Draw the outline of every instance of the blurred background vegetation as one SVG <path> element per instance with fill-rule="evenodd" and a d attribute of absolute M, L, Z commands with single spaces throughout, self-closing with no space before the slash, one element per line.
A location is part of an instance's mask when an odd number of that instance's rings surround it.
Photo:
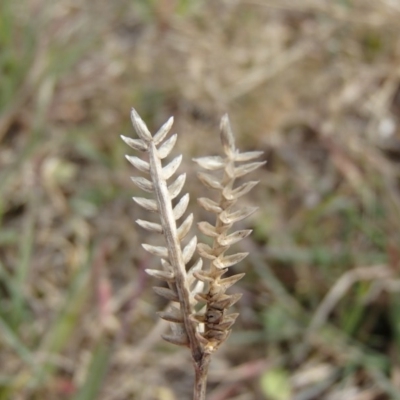
<path fill-rule="evenodd" d="M 248 224 L 255 232 L 240 248 L 252 254 L 235 270 L 248 274 L 234 289 L 245 294 L 236 308 L 240 315 L 229 340 L 215 356 L 210 371 L 209 400 L 319 400 L 380 400 L 400 398 L 400 262 L 400 68 L 400 2 L 396 0 L 111 0 L 0 0 L 0 400 L 94 400 L 162 400 L 189 399 L 193 375 L 188 352 L 159 340 L 165 327 L 155 314 L 166 304 L 150 290 L 155 282 L 142 271 L 157 262 L 145 254 L 139 243 L 154 240 L 133 223 L 142 213 L 130 199 L 138 192 L 128 178 L 134 172 L 123 156 L 129 151 L 118 135 L 135 136 L 128 115 L 133 105 L 154 132 L 171 114 L 180 137 L 174 153 L 184 153 L 183 167 L 189 176 L 186 188 L 191 194 L 191 209 L 198 220 L 208 217 L 196 207 L 196 197 L 203 195 L 191 157 L 216 154 L 219 145 L 218 126 L 222 113 L 229 112 L 240 149 L 265 151 L 268 164 L 258 173 L 259 187 L 245 201 L 261 208 Z"/>

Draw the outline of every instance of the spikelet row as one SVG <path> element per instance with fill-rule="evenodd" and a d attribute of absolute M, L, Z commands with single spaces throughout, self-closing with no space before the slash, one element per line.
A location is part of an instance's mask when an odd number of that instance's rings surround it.
<path fill-rule="evenodd" d="M 197 261 L 187 273 L 186 266 L 192 258 L 196 249 L 197 239 L 195 235 L 182 249 L 181 243 L 190 230 L 193 220 L 193 214 L 188 215 L 181 223 L 177 223 L 185 214 L 189 201 L 189 194 L 184 194 L 174 207 L 172 201 L 178 197 L 184 186 L 186 176 L 184 172 L 169 183 L 179 167 L 182 160 L 181 154 L 163 167 L 162 162 L 171 152 L 177 140 L 177 133 L 165 140 L 173 124 L 172 116 L 153 137 L 147 127 L 133 108 L 131 114 L 132 123 L 140 139 L 121 136 L 125 143 L 136 150 L 148 153 L 149 163 L 135 156 L 126 156 L 127 160 L 138 170 L 150 176 L 150 179 L 142 177 L 131 177 L 132 181 L 142 190 L 153 194 L 154 198 L 133 197 L 133 201 L 146 210 L 159 214 L 160 223 L 152 222 L 140 219 L 136 221 L 141 227 L 149 231 L 165 235 L 166 246 L 155 246 L 148 244 L 142 245 L 146 251 L 161 258 L 162 270 L 146 269 L 148 274 L 165 282 L 167 287 L 153 287 L 155 292 L 172 302 L 170 307 L 165 311 L 159 313 L 160 317 L 171 322 L 171 334 L 162 335 L 164 339 L 174 344 L 195 347 L 198 358 L 202 352 L 197 337 L 198 323 L 194 317 L 195 293 L 199 288 L 194 283 L 199 283 L 194 276 L 195 272 L 201 270 L 202 260 Z"/>
<path fill-rule="evenodd" d="M 196 294 L 196 299 L 205 304 L 206 309 L 203 315 L 196 317 L 206 326 L 202 335 L 207 342 L 205 350 L 211 353 L 228 337 L 231 327 L 239 314 L 227 314 L 227 309 L 240 299 L 241 294 L 227 295 L 226 290 L 243 277 L 244 273 L 234 275 L 227 278 L 222 278 L 229 268 L 244 259 L 248 253 L 225 254 L 230 246 L 249 235 L 252 230 L 239 230 L 232 233 L 227 233 L 235 222 L 242 220 L 253 213 L 257 209 L 253 207 L 234 208 L 235 204 L 239 198 L 250 191 L 259 182 L 250 181 L 235 187 L 235 180 L 266 164 L 263 162 L 251 162 L 264 153 L 258 151 L 241 153 L 236 149 L 233 136 L 227 115 L 221 119 L 221 138 L 225 157 L 206 157 L 195 159 L 199 166 L 208 171 L 223 171 L 223 176 L 219 178 L 207 172 L 198 173 L 199 180 L 207 187 L 218 191 L 220 196 L 219 203 L 207 198 L 199 198 L 198 202 L 205 210 L 216 215 L 216 221 L 214 226 L 207 222 L 199 222 L 198 227 L 201 232 L 212 239 L 212 246 L 199 242 L 197 249 L 200 256 L 211 261 L 208 270 L 197 271 L 194 273 L 195 277 L 206 284 L 208 288 L 207 293 Z"/>

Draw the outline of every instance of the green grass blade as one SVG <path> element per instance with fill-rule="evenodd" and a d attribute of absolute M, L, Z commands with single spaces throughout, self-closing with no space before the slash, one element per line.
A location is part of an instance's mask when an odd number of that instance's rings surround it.
<path fill-rule="evenodd" d="M 93 354 L 89 369 L 87 378 L 85 382 L 73 400 L 96 400 L 104 380 L 104 377 L 107 371 L 112 350 L 111 351 L 111 346 L 104 338 L 97 346 Z"/>
<path fill-rule="evenodd" d="M 0 316 L 0 335 L 3 341 L 7 343 L 18 355 L 25 363 L 31 366 L 35 365 L 33 356 L 31 352 L 21 341 L 16 334 L 4 320 Z"/>

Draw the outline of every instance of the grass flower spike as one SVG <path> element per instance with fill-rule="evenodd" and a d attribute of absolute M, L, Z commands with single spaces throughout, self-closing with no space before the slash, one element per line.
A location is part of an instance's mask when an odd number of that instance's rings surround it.
<path fill-rule="evenodd" d="M 161 258 L 163 270 L 145 270 L 148 274 L 156 277 L 166 282 L 168 287 L 154 287 L 155 292 L 174 303 L 178 303 L 180 308 L 171 305 L 170 311 L 160 313 L 161 318 L 172 322 L 172 334 L 163 336 L 165 340 L 178 345 L 190 345 L 195 359 L 201 358 L 201 350 L 196 337 L 196 325 L 192 317 L 193 313 L 193 307 L 191 303 L 188 273 L 186 271 L 186 265 L 190 260 L 195 252 L 197 240 L 194 236 L 182 250 L 181 241 L 189 231 L 193 220 L 192 213 L 177 227 L 177 221 L 185 214 L 189 201 L 189 194 L 183 195 L 176 205 L 172 206 L 172 201 L 181 193 L 186 177 L 185 173 L 180 175 L 169 185 L 168 180 L 174 175 L 182 160 L 182 156 L 177 157 L 164 167 L 162 165 L 162 160 L 168 156 L 176 143 L 177 134 L 164 141 L 173 123 L 172 116 L 153 137 L 142 120 L 133 108 L 131 114 L 132 123 L 140 139 L 132 139 L 122 135 L 122 139 L 130 146 L 136 150 L 149 152 L 149 163 L 134 156 L 127 156 L 128 161 L 139 170 L 150 175 L 151 180 L 141 177 L 132 177 L 132 181 L 141 189 L 154 194 L 155 199 L 133 197 L 133 201 L 145 209 L 159 214 L 161 224 L 142 220 L 135 221 L 144 229 L 165 235 L 166 247 L 143 244 L 144 249 Z M 201 267 L 201 259 L 191 268 L 196 269 Z"/>
<path fill-rule="evenodd" d="M 227 295 L 226 290 L 243 277 L 244 273 L 237 274 L 226 278 L 222 278 L 229 268 L 244 259 L 248 253 L 238 253 L 230 255 L 224 255 L 230 246 L 248 236 L 252 230 L 240 230 L 229 234 L 228 232 L 234 223 L 243 219 L 252 214 L 257 208 L 249 207 L 234 209 L 235 204 L 240 197 L 250 191 L 258 182 L 252 180 L 234 188 L 235 180 L 262 166 L 266 162 L 248 162 L 264 154 L 260 151 L 241 153 L 236 149 L 233 136 L 227 114 L 221 120 L 221 138 L 225 157 L 207 157 L 194 159 L 203 169 L 212 171 L 223 170 L 222 181 L 212 175 L 202 172 L 198 174 L 200 180 L 207 187 L 218 191 L 220 196 L 218 203 L 208 198 L 199 198 L 198 202 L 204 209 L 216 215 L 216 222 L 214 226 L 206 222 L 200 222 L 198 226 L 201 232 L 212 239 L 212 246 L 200 243 L 198 247 L 198 253 L 204 258 L 210 260 L 209 270 L 196 272 L 194 276 L 208 285 L 207 293 L 197 295 L 198 299 L 206 304 L 206 311 L 201 320 L 205 323 L 205 331 L 204 336 L 208 342 L 205 350 L 212 352 L 229 336 L 230 328 L 239 314 L 226 314 L 228 308 L 240 299 L 241 294 Z"/>
<path fill-rule="evenodd" d="M 221 122 L 221 137 L 225 157 L 207 157 L 195 159 L 198 164 L 207 171 L 224 171 L 221 179 L 204 172 L 199 173 L 200 180 L 207 187 L 218 191 L 220 195 L 219 203 L 207 198 L 199 198 L 198 202 L 206 210 L 216 215 L 216 221 L 214 226 L 207 222 L 198 223 L 201 232 L 212 239 L 212 245 L 198 244 L 195 235 L 183 246 L 182 241 L 189 232 L 193 222 L 193 214 L 188 215 L 182 222 L 177 223 L 185 214 L 189 201 L 189 194 L 184 194 L 174 205 L 173 202 L 182 191 L 186 177 L 184 173 L 173 179 L 182 159 L 181 154 L 164 166 L 162 161 L 171 153 L 177 138 L 176 133 L 166 140 L 173 123 L 172 116 L 153 136 L 136 111 L 132 108 L 131 119 L 139 139 L 133 139 L 121 136 L 126 143 L 135 150 L 148 153 L 148 162 L 134 156 L 126 156 L 129 162 L 147 177 L 132 177 L 132 181 L 143 191 L 152 193 L 153 198 L 133 197 L 134 201 L 145 210 L 158 214 L 160 221 L 154 222 L 140 219 L 136 221 L 142 228 L 152 232 L 164 235 L 166 246 L 156 246 L 149 244 L 143 244 L 144 249 L 152 254 L 161 258 L 161 270 L 147 269 L 148 274 L 165 282 L 164 286 L 154 288 L 155 292 L 171 302 L 166 311 L 159 313 L 160 317 L 171 323 L 171 334 L 162 335 L 164 339 L 174 344 L 190 347 L 196 375 L 193 400 L 205 400 L 207 373 L 211 355 L 229 335 L 230 329 L 239 314 L 227 314 L 227 309 L 240 299 L 240 294 L 228 295 L 225 291 L 245 275 L 242 273 L 223 278 L 229 267 L 243 260 L 247 253 L 225 254 L 230 246 L 249 235 L 252 230 L 241 230 L 231 233 L 227 233 L 234 223 L 245 218 L 254 212 L 255 208 L 251 207 L 234 209 L 237 200 L 252 189 L 258 183 L 254 181 L 246 182 L 237 187 L 234 186 L 236 180 L 261 166 L 265 162 L 248 162 L 260 156 L 263 152 L 253 152 L 241 153 L 236 149 L 228 118 L 224 116 Z M 188 265 L 196 250 L 196 244 L 198 253 L 201 257 L 188 269 Z M 210 260 L 209 267 L 202 270 L 202 258 Z"/>

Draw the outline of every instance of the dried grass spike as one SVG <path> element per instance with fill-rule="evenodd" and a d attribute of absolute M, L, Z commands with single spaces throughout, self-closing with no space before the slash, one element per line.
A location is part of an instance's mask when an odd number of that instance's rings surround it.
<path fill-rule="evenodd" d="M 149 244 L 141 244 L 145 250 L 161 258 L 162 270 L 146 269 L 146 273 L 164 282 L 167 287 L 154 287 L 155 292 L 169 301 L 178 303 L 177 307 L 171 306 L 159 313 L 160 318 L 170 322 L 171 333 L 163 335 L 163 339 L 176 345 L 189 346 L 196 371 L 196 381 L 193 400 L 204 400 L 207 371 L 211 355 L 230 334 L 230 329 L 238 314 L 227 314 L 227 310 L 240 298 L 242 294 L 226 294 L 227 290 L 245 275 L 240 273 L 223 279 L 228 268 L 243 260 L 247 253 L 225 254 L 231 246 L 250 234 L 252 230 L 246 229 L 229 232 L 233 224 L 249 216 L 257 208 L 247 207 L 232 209 L 239 197 L 249 192 L 258 182 L 251 181 L 235 187 L 235 180 L 262 166 L 264 162 L 252 161 L 263 153 L 259 152 L 240 153 L 235 146 L 235 142 L 227 114 L 221 119 L 221 138 L 224 155 L 198 158 L 194 160 L 200 167 L 207 171 L 198 174 L 200 180 L 206 187 L 217 191 L 219 195 L 218 201 L 203 197 L 198 200 L 199 205 L 216 216 L 214 226 L 205 220 L 198 224 L 200 231 L 211 239 L 212 245 L 197 243 L 196 235 L 183 247 L 182 240 L 189 232 L 193 222 L 193 214 L 188 215 L 178 226 L 177 221 L 185 215 L 189 202 L 189 193 L 184 194 L 174 206 L 173 202 L 182 191 L 186 178 L 185 172 L 178 176 L 168 185 L 168 180 L 174 176 L 181 164 L 182 156 L 178 154 L 169 164 L 163 165 L 163 161 L 171 152 L 177 141 L 176 133 L 167 138 L 173 123 L 173 117 L 169 118 L 153 136 L 136 111 L 132 108 L 131 119 L 139 139 L 121 138 L 133 149 L 148 153 L 146 161 L 134 156 L 126 156 L 127 160 L 138 170 L 149 175 L 145 177 L 133 177 L 132 181 L 142 190 L 151 193 L 152 198 L 134 197 L 133 200 L 141 207 L 156 214 L 160 218 L 156 223 L 141 219 L 137 220 L 138 225 L 151 232 L 164 234 L 165 246 L 156 246 Z M 189 269 L 188 264 L 194 255 L 196 248 L 199 255 L 210 261 L 207 269 L 202 269 L 203 261 L 200 257 Z M 218 176 L 213 175 L 214 171 L 218 172 Z"/>
<path fill-rule="evenodd" d="M 204 197 L 198 199 L 198 203 L 206 210 L 216 215 L 215 226 L 203 221 L 198 224 L 200 231 L 213 239 L 212 245 L 199 243 L 197 247 L 199 255 L 204 258 L 210 260 L 210 265 L 208 271 L 196 271 L 195 275 L 197 279 L 207 285 L 208 289 L 207 293 L 199 293 L 194 297 L 206 306 L 204 322 L 205 328 L 203 337 L 210 340 L 204 349 L 211 354 L 229 336 L 230 328 L 236 318 L 234 314 L 230 317 L 226 317 L 226 310 L 234 304 L 240 298 L 242 294 L 226 295 L 226 290 L 242 278 L 245 274 L 237 274 L 224 279 L 221 278 L 228 268 L 242 261 L 249 253 L 238 253 L 230 255 L 225 255 L 226 251 L 233 245 L 250 234 L 252 230 L 240 230 L 232 233 L 228 232 L 233 224 L 251 215 L 257 209 L 253 207 L 244 207 L 233 210 L 233 206 L 237 201 L 239 197 L 249 192 L 258 183 L 254 181 L 246 182 L 235 188 L 235 180 L 262 166 L 265 162 L 254 162 L 236 165 L 235 163 L 252 160 L 260 156 L 262 152 L 249 152 L 240 154 L 236 148 L 233 135 L 227 115 L 221 119 L 221 140 L 225 157 L 206 157 L 194 160 L 201 167 L 210 171 L 223 169 L 223 179 L 204 172 L 197 173 L 200 180 L 206 187 L 219 191 L 220 196 L 218 202 Z"/>

